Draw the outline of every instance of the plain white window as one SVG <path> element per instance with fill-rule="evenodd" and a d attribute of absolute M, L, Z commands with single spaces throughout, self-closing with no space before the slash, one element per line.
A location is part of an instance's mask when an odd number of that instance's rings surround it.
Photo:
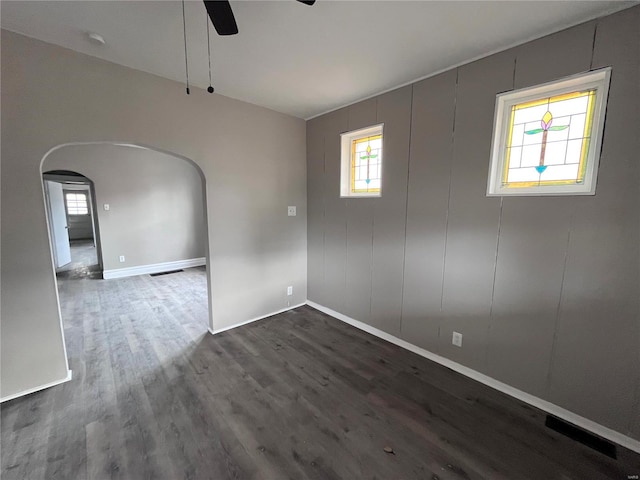
<path fill-rule="evenodd" d="M 67 210 L 68 215 L 88 215 L 88 208 L 87 197 L 85 193 L 65 193 L 65 199 Z"/>
<path fill-rule="evenodd" d="M 537 86 L 497 95 L 490 167 L 487 192 L 488 196 L 518 195 L 523 196 L 558 195 L 594 195 L 611 69 L 607 68 Z"/>
<path fill-rule="evenodd" d="M 383 125 L 382 124 L 341 134 L 341 197 L 380 197 L 382 189 L 383 157 Z"/>

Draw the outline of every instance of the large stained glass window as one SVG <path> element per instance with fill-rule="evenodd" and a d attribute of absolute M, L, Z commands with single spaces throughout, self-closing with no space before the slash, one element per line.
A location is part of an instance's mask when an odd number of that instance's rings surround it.
<path fill-rule="evenodd" d="M 352 140 L 351 167 L 351 193 L 379 193 L 381 185 L 382 149 L 382 135 L 374 135 Z"/>
<path fill-rule="evenodd" d="M 504 94 L 498 96 L 491 170 L 488 195 L 530 195 L 595 194 L 595 178 L 610 70 L 606 69 L 551 84 Z"/>
<path fill-rule="evenodd" d="M 383 124 L 341 134 L 341 197 L 381 197 L 382 181 L 383 139 Z"/>
<path fill-rule="evenodd" d="M 506 148 L 505 170 L 502 180 L 502 185 L 509 188 L 518 188 L 522 186 L 567 185 L 584 182 L 585 168 L 593 117 L 593 109 L 595 90 L 580 92 L 575 92 L 526 103 L 514 105 L 512 109 Z"/>

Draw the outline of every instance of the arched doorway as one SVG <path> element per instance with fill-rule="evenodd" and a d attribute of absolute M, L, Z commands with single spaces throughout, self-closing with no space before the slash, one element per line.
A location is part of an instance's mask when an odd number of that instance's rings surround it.
<path fill-rule="evenodd" d="M 43 173 L 46 209 L 49 221 L 49 233 L 51 240 L 52 255 L 57 274 L 69 274 L 93 277 L 102 277 L 102 265 L 100 243 L 95 199 L 94 184 L 92 180 L 77 172 L 68 170 L 51 170 Z"/>
<path fill-rule="evenodd" d="M 104 271 L 104 278 L 119 278 L 140 275 L 164 274 L 185 268 L 198 267 L 203 271 L 206 304 L 204 322 L 210 330 L 212 324 L 211 305 L 211 291 L 209 275 L 205 270 L 209 264 L 209 247 L 207 221 L 206 180 L 199 166 L 185 157 L 143 145 L 113 142 L 84 142 L 59 145 L 48 152 L 41 161 L 41 176 L 46 173 L 72 172 L 83 177 L 91 188 L 87 199 L 93 214 L 98 271 Z M 165 231 L 160 230 L 163 215 L 175 220 Z M 179 224 L 185 219 L 199 234 L 193 235 Z M 170 255 L 180 249 L 184 258 Z M 51 212 L 47 209 L 47 220 L 51 224 Z M 56 268 L 52 239 L 52 260 Z M 134 234 L 138 236 L 134 246 L 132 240 Z"/>

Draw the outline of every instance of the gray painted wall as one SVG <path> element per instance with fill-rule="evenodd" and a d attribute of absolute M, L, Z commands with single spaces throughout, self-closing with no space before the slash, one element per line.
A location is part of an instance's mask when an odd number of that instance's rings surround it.
<path fill-rule="evenodd" d="M 155 151 L 131 147 L 103 144 L 70 146 L 56 150 L 44 160 L 43 170 L 70 170 L 80 173 L 93 181 L 96 198 L 103 264 L 104 270 L 108 270 L 205 257 L 206 236 L 203 205 L 202 180 L 197 170 L 187 161 Z M 119 262 L 119 255 L 124 255 L 126 260 L 123 264 Z M 108 212 L 102 207 L 105 203 L 111 205 Z"/>
<path fill-rule="evenodd" d="M 551 35 L 325 115 L 307 122 L 308 260 L 309 299 L 640 440 L 640 318 L 639 295 L 640 230 L 638 210 L 640 187 L 639 143 L 640 119 L 640 6 Z M 596 196 L 590 197 L 489 198 L 485 197 L 496 94 L 609 65 L 613 68 Z M 382 199 L 339 199 L 339 133 L 384 121 L 385 160 Z M 464 333 L 463 349 L 450 344 L 453 330 Z"/>
<path fill-rule="evenodd" d="M 1 54 L 2 95 L 1 164 L 2 241 L 1 264 L 1 350 L 0 395 L 4 397 L 65 378 L 67 369 L 45 218 L 40 162 L 51 148 L 71 142 L 112 141 L 144 145 L 191 159 L 200 167 L 206 179 L 208 232 L 209 280 L 214 331 L 263 315 L 306 301 L 306 202 L 305 121 L 195 88 L 186 96 L 182 84 L 100 60 L 2 30 Z M 287 205 L 297 205 L 298 217 L 287 217 Z M 286 297 L 286 286 L 294 285 L 294 297 Z"/>

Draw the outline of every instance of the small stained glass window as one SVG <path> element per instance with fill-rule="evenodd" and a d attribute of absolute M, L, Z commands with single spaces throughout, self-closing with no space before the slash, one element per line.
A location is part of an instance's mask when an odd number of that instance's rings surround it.
<path fill-rule="evenodd" d="M 381 184 L 382 146 L 382 135 L 375 135 L 352 140 L 351 169 L 351 189 L 352 193 L 379 193 Z"/>
<path fill-rule="evenodd" d="M 82 193 L 66 193 L 65 198 L 66 202 L 67 212 L 70 215 L 88 215 L 88 209 L 87 198 L 86 194 Z"/>
<path fill-rule="evenodd" d="M 595 194 L 595 180 L 610 70 L 606 69 L 546 85 L 498 95 L 492 162 L 488 191 L 488 195 L 534 195 Z"/>
<path fill-rule="evenodd" d="M 382 178 L 383 145 L 382 124 L 360 130 L 342 134 L 342 164 L 341 187 L 341 196 L 362 197 L 376 197 L 381 195 Z"/>

